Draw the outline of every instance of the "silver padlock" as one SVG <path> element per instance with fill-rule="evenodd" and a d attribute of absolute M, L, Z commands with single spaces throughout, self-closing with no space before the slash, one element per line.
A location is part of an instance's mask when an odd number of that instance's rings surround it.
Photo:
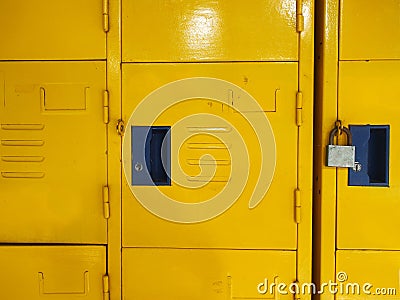
<path fill-rule="evenodd" d="M 352 135 L 349 129 L 345 127 L 342 128 L 343 132 L 347 135 L 347 144 L 349 145 L 344 146 L 338 145 L 334 145 L 334 136 L 339 132 L 337 127 L 330 132 L 329 140 L 329 144 L 327 147 L 327 166 L 333 167 L 354 168 L 355 166 L 355 146 L 352 145 Z"/>

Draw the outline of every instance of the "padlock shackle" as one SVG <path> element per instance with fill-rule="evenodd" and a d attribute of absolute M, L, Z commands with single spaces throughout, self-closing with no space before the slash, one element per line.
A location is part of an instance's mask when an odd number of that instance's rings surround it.
<path fill-rule="evenodd" d="M 342 127 L 342 130 L 346 133 L 347 137 L 347 143 L 349 146 L 352 145 L 352 135 L 350 131 L 347 127 Z M 334 143 L 334 137 L 338 131 L 338 129 L 336 126 L 330 133 L 329 140 L 329 144 L 333 145 Z"/>

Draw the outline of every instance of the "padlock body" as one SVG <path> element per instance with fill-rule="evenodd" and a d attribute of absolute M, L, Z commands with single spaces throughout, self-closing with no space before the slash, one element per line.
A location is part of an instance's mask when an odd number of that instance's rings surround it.
<path fill-rule="evenodd" d="M 327 148 L 327 166 L 334 167 L 342 167 L 353 168 L 355 165 L 355 146 L 346 146 L 332 145 L 328 145 Z"/>

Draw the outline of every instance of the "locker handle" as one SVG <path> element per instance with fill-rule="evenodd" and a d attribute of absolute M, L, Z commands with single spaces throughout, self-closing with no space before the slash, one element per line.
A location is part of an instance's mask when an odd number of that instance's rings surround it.
<path fill-rule="evenodd" d="M 89 272 L 85 271 L 83 275 L 84 279 L 83 291 L 46 291 L 45 288 L 45 277 L 43 272 L 38 272 L 39 286 L 39 294 L 42 295 L 86 295 L 88 294 L 89 286 L 89 281 L 88 276 L 89 278 Z"/>
<path fill-rule="evenodd" d="M 145 150 L 145 154 L 146 166 L 152 180 L 155 185 L 170 185 L 170 179 L 169 174 L 165 171 L 169 169 L 170 161 L 170 127 L 152 126 L 148 133 L 146 140 Z"/>
<path fill-rule="evenodd" d="M 389 155 L 390 125 L 350 125 L 350 129 L 353 135 L 353 139 L 356 149 L 355 154 L 356 164 L 356 168 L 352 169 L 349 169 L 348 184 L 350 186 L 374 186 L 389 187 Z"/>

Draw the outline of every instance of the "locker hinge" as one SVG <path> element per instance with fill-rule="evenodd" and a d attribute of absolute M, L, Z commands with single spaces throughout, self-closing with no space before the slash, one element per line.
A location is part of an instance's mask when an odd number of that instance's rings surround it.
<path fill-rule="evenodd" d="M 110 298 L 110 294 L 109 281 L 109 277 L 107 274 L 103 276 L 103 300 L 109 300 Z"/>
<path fill-rule="evenodd" d="M 302 12 L 303 6 L 303 0 L 297 0 L 296 9 L 296 31 L 300 33 L 300 32 L 304 31 L 304 17 Z"/>
<path fill-rule="evenodd" d="M 103 0 L 103 29 L 106 34 L 109 30 L 109 4 L 108 0 Z"/>
<path fill-rule="evenodd" d="M 302 92 L 298 91 L 296 95 L 296 122 L 297 126 L 301 126 L 303 121 L 302 118 L 303 99 L 303 95 Z"/>
<path fill-rule="evenodd" d="M 109 193 L 109 187 L 107 186 L 103 186 L 103 212 L 105 220 L 110 218 L 110 210 Z"/>
<path fill-rule="evenodd" d="M 103 95 L 103 120 L 105 124 L 108 124 L 109 122 L 109 94 L 108 90 L 104 90 Z"/>
<path fill-rule="evenodd" d="M 301 194 L 300 189 L 296 189 L 295 192 L 295 221 L 297 224 L 301 222 Z"/>

